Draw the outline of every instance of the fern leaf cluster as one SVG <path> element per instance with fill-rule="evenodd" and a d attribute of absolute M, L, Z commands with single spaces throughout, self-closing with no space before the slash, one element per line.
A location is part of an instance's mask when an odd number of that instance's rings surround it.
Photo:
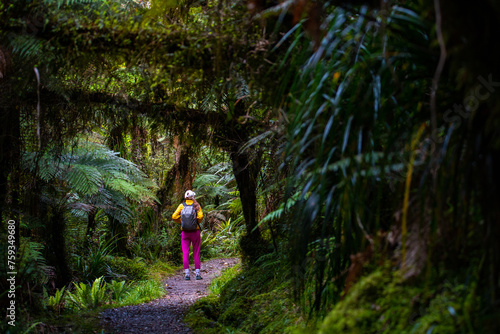
<path fill-rule="evenodd" d="M 68 208 L 74 216 L 83 218 L 90 212 L 97 209 L 101 209 L 118 221 L 124 223 L 128 222 L 133 216 L 133 203 L 143 203 L 157 200 L 154 193 L 156 186 L 136 165 L 122 158 L 115 152 L 102 145 L 85 142 L 74 149 L 57 155 L 50 152 L 40 155 L 26 151 L 23 156 L 23 167 L 27 170 L 36 175 L 47 184 L 56 184 Z M 53 197 L 41 195 L 47 202 L 51 202 Z"/>

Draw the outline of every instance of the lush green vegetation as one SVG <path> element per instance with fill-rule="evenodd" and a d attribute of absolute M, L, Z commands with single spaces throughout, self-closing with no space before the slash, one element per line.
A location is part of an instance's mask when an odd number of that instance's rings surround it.
<path fill-rule="evenodd" d="M 267 265 L 259 265 L 243 271 L 239 265 L 225 272 L 211 283 L 210 287 L 211 295 L 196 302 L 192 307 L 190 312 L 186 317 L 186 321 L 195 332 L 204 333 L 238 332 L 253 333 L 265 333 L 288 332 L 304 327 L 304 320 L 298 306 L 290 296 L 291 282 L 274 267 Z"/>
<path fill-rule="evenodd" d="M 9 304 L 8 272 L 16 269 L 16 314 L 19 331 L 36 328 L 37 319 L 81 312 L 142 301 L 162 295 L 156 282 L 181 262 L 179 228 L 170 218 L 186 189 L 194 189 L 204 212 L 202 257 L 241 256 L 244 263 L 212 284 L 213 295 L 196 303 L 186 320 L 201 332 L 223 330 L 251 333 L 269 332 L 424 333 L 495 333 L 500 329 L 499 295 L 500 287 L 500 191 L 500 144 L 498 128 L 500 121 L 500 46 L 494 41 L 500 29 L 500 7 L 492 1 L 456 2 L 450 0 L 388 1 L 266 1 L 17 0 L 0 3 L 0 202 L 2 255 L 6 260 L 15 246 L 14 268 L 8 261 L 0 264 L 1 307 Z"/>

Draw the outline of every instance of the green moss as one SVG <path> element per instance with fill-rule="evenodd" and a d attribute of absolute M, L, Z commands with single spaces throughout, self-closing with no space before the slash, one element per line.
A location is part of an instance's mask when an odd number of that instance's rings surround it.
<path fill-rule="evenodd" d="M 252 333 L 290 333 L 298 324 L 302 322 L 296 305 L 292 302 L 289 294 L 290 288 L 290 283 L 281 279 L 272 268 L 245 268 L 237 267 L 227 271 L 219 278 L 212 282 L 211 291 L 220 293 L 219 297 L 215 294 L 200 300 L 193 306 L 186 319 L 193 330 L 198 333 L 219 333 L 213 329 L 218 328 L 219 332 Z"/>
<path fill-rule="evenodd" d="M 184 322 L 188 324 L 191 329 L 196 329 L 196 333 L 203 334 L 218 334 L 226 331 L 225 327 L 213 320 L 206 318 L 202 310 L 193 310 L 184 318 Z"/>
<path fill-rule="evenodd" d="M 249 332 L 256 333 L 289 333 L 301 320 L 298 307 L 292 301 L 289 294 L 291 288 L 289 283 L 284 283 L 267 293 L 259 294 L 253 297 L 253 303 L 252 312 L 249 313 L 247 318 L 243 323 L 243 328 L 248 328 Z"/>
<path fill-rule="evenodd" d="M 127 280 L 136 280 L 138 281 L 147 279 L 148 275 L 148 266 L 146 262 L 141 258 L 131 259 L 125 257 L 111 256 L 106 256 L 106 262 L 109 266 L 112 272 L 116 274 L 125 276 Z"/>
<path fill-rule="evenodd" d="M 211 283 L 210 284 L 209 289 L 213 294 L 218 295 L 220 294 L 222 289 L 227 283 L 233 279 L 240 273 L 241 269 L 241 264 L 239 263 L 234 266 L 225 270 L 222 275 L 213 279 Z"/>
<path fill-rule="evenodd" d="M 414 326 L 413 332 L 417 334 L 424 334 L 431 330 L 435 333 L 456 333 L 467 328 L 467 317 L 464 317 L 464 308 L 460 296 L 463 295 L 464 289 L 462 286 L 447 286 L 441 293 L 436 295 L 431 301 L 428 308 L 423 316 L 417 320 Z"/>
<path fill-rule="evenodd" d="M 370 329 L 371 325 L 376 319 L 376 315 L 373 309 L 377 307 L 375 303 L 382 287 L 391 280 L 383 272 L 378 271 L 362 280 L 352 288 L 343 301 L 339 302 L 326 318 L 320 330 L 320 333 L 359 333 Z"/>
<path fill-rule="evenodd" d="M 194 305 L 187 318 L 192 329 L 198 333 L 218 333 L 222 332 L 243 333 L 285 333 L 302 334 L 311 333 L 382 334 L 473 333 L 486 333 L 488 326 L 480 323 L 485 319 L 479 313 L 479 297 L 475 294 L 476 286 L 473 282 L 467 287 L 457 283 L 443 283 L 443 279 L 432 282 L 415 279 L 411 281 L 404 280 L 400 272 L 394 271 L 391 264 L 378 267 L 360 279 L 339 302 L 335 304 L 324 319 L 313 318 L 306 321 L 290 296 L 291 282 L 276 274 L 275 267 L 263 265 L 259 267 L 235 268 L 213 282 L 212 291 L 217 293 L 199 301 Z"/>
<path fill-rule="evenodd" d="M 213 320 L 217 320 L 220 315 L 220 303 L 217 297 L 218 296 L 211 295 L 207 297 L 199 300 L 195 302 L 194 308 L 199 311 L 203 312 L 203 317 Z"/>
<path fill-rule="evenodd" d="M 321 324 L 319 333 L 410 333 L 415 334 L 468 332 L 467 328 L 471 324 L 466 320 L 471 318 L 470 313 L 473 308 L 468 300 L 468 311 L 464 313 L 464 303 L 467 292 L 463 286 L 448 284 L 443 287 L 433 287 L 428 289 L 432 291 L 438 291 L 431 294 L 416 282 L 403 282 L 399 273 L 382 268 L 375 271 L 360 280 L 345 297 L 342 301 L 338 302 Z M 471 303 L 477 307 L 477 303 Z"/>
<path fill-rule="evenodd" d="M 220 303 L 216 295 L 210 295 L 195 302 L 195 304 L 191 307 L 191 311 L 187 314 L 184 320 L 191 328 L 196 329 L 196 332 L 202 334 L 215 334 L 223 332 L 224 326 L 217 322 L 217 320 L 220 315 Z"/>
<path fill-rule="evenodd" d="M 170 275 L 174 274 L 176 272 L 177 268 L 171 265 L 170 263 L 158 260 L 157 259 L 150 267 L 149 265 L 147 271 L 150 279 L 156 280 L 160 280 L 165 278 Z"/>
<path fill-rule="evenodd" d="M 240 297 L 230 304 L 228 308 L 223 311 L 219 319 L 220 322 L 226 325 L 234 327 L 238 327 L 242 323 L 244 322 L 248 315 L 251 309 L 251 300 L 244 297 Z"/>

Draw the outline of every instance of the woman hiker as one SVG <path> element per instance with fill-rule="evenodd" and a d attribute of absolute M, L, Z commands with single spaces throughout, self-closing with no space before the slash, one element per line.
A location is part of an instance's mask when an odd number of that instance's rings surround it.
<path fill-rule="evenodd" d="M 201 242 L 199 225 L 203 218 L 203 213 L 199 204 L 195 199 L 195 193 L 191 190 L 187 190 L 184 197 L 185 201 L 178 206 L 172 217 L 173 220 L 181 225 L 182 235 L 181 233 L 181 238 L 183 257 L 183 263 L 185 274 L 185 279 L 190 281 L 189 260 L 189 255 L 191 242 L 193 246 L 193 252 L 196 275 L 196 279 L 198 280 L 202 279 L 200 272 L 201 263 L 200 260 L 200 246 Z"/>

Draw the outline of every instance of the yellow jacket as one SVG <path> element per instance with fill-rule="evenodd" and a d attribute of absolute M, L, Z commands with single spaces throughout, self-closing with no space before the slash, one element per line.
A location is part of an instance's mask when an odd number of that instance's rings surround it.
<path fill-rule="evenodd" d="M 180 220 L 181 214 L 181 212 L 184 207 L 185 206 L 181 203 L 177 208 L 175 212 L 173 213 L 172 218 L 174 221 L 180 224 L 181 224 L 181 218 Z M 200 209 L 197 212 L 197 219 L 199 224 L 200 224 L 203 218 L 203 212 L 200 205 Z M 188 205 L 192 205 L 194 201 L 190 200 L 185 200 L 185 203 Z M 198 224 L 197 229 L 199 229 L 199 225 Z M 182 226 L 181 229 L 182 231 Z"/>

